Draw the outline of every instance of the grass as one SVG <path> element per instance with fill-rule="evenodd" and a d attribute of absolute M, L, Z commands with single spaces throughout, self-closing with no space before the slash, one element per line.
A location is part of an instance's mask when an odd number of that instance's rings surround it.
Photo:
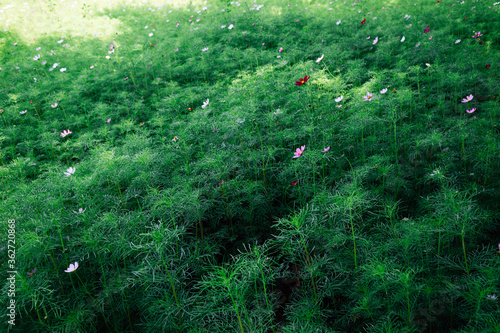
<path fill-rule="evenodd" d="M 499 6 L 483 2 L 399 2 L 363 1 L 355 3 L 269 0 L 261 3 L 220 1 L 169 1 L 165 4 L 129 1 L 27 2 L 6 1 L 0 11 L 0 127 L 1 221 L 16 220 L 14 233 L 10 223 L 0 225 L 6 243 L 0 250 L 2 270 L 16 272 L 15 296 L 9 295 L 9 282 L 2 284 L 0 316 L 8 318 L 8 303 L 15 299 L 15 325 L 2 322 L 5 332 L 492 332 L 500 330 L 500 260 L 499 85 L 500 24 L 497 19 Z M 8 235 L 15 234 L 15 254 L 7 244 Z M 71 273 L 64 272 L 76 261 L 79 267 Z M 306 75 L 311 78 L 301 85 L 294 84 Z M 294 159 L 294 152 L 304 145 L 303 153 Z"/>

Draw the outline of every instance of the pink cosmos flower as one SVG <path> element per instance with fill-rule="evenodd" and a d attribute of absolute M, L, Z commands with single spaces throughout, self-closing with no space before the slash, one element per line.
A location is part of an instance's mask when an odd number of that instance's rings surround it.
<path fill-rule="evenodd" d="M 424 33 L 428 33 L 430 31 L 430 27 L 427 27 L 424 31 Z"/>
<path fill-rule="evenodd" d="M 472 100 L 473 99 L 473 95 L 472 94 L 470 95 L 465 97 L 462 101 L 462 103 L 466 103 Z"/>
<path fill-rule="evenodd" d="M 297 158 L 301 156 L 302 155 L 305 148 L 305 144 L 304 146 L 301 146 L 301 148 L 297 148 L 295 154 L 294 152 L 295 156 L 292 158 Z"/>
<path fill-rule="evenodd" d="M 325 149 L 321 152 L 324 153 L 325 153 L 329 151 L 330 147 L 329 145 L 328 147 L 324 148 Z"/>
<path fill-rule="evenodd" d="M 282 52 L 283 50 L 282 46 L 281 48 L 280 46 L 279 52 Z"/>
<path fill-rule="evenodd" d="M 69 130 L 63 130 L 63 132 L 61 132 L 60 136 L 62 137 L 66 137 L 68 135 L 73 133 L 68 129 Z"/>
<path fill-rule="evenodd" d="M 372 93 L 367 92 L 367 96 L 363 96 L 363 101 L 370 101 L 372 96 Z"/>
<path fill-rule="evenodd" d="M 111 43 L 110 48 L 111 51 L 115 50 L 114 49 L 114 45 L 115 44 Z"/>
<path fill-rule="evenodd" d="M 474 36 L 471 36 L 471 38 L 475 38 L 479 37 L 483 35 L 481 32 L 477 32 L 477 34 L 476 32 Z"/>
<path fill-rule="evenodd" d="M 128 80 L 128 77 L 127 77 L 125 78 L 124 79 L 124 80 Z"/>
<path fill-rule="evenodd" d="M 106 122 L 109 123 L 111 122 L 111 118 L 108 118 Z"/>
<path fill-rule="evenodd" d="M 434 37 L 432 36 L 430 36 L 429 39 L 430 40 Z"/>
<path fill-rule="evenodd" d="M 53 103 L 55 104 L 51 105 L 52 108 L 56 108 L 58 105 L 58 103 Z"/>
<path fill-rule="evenodd" d="M 472 108 L 471 110 L 466 110 L 467 113 L 472 113 L 477 110 L 475 109 L 477 108 Z"/>
<path fill-rule="evenodd" d="M 376 37 L 373 42 L 373 45 L 377 44 L 378 40 L 378 37 Z"/>

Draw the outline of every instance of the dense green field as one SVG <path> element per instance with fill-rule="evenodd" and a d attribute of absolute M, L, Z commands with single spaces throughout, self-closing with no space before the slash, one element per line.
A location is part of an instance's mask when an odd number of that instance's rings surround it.
<path fill-rule="evenodd" d="M 0 3 L 0 264 L 3 279 L 0 301 L 0 332 L 274 332 L 500 332 L 500 3 L 490 0 L 334 1 L 278 0 L 234 1 L 50 0 L 7 0 Z"/>

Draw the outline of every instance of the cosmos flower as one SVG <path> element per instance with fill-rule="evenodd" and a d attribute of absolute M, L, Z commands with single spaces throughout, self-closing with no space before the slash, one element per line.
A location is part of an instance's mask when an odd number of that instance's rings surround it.
<path fill-rule="evenodd" d="M 325 153 L 329 151 L 330 147 L 329 145 L 328 147 L 324 148 L 325 149 L 321 152 L 324 153 Z"/>
<path fill-rule="evenodd" d="M 336 25 L 340 25 L 341 24 L 341 20 L 340 20 L 336 22 Z"/>
<path fill-rule="evenodd" d="M 386 93 L 388 89 L 386 88 L 382 89 L 380 92 L 381 94 L 385 94 Z"/>
<path fill-rule="evenodd" d="M 404 42 L 405 40 L 405 36 L 403 36 L 401 40 L 401 42 Z"/>
<path fill-rule="evenodd" d="M 483 35 L 481 32 L 477 32 L 477 34 L 476 32 L 474 36 L 471 36 L 471 38 L 475 38 L 479 37 Z"/>
<path fill-rule="evenodd" d="M 25 111 L 20 111 L 20 113 L 21 115 L 27 113 L 27 110 L 23 110 Z"/>
<path fill-rule="evenodd" d="M 301 146 L 301 148 L 297 148 L 293 158 L 297 158 L 301 156 L 302 155 L 305 148 L 305 144 L 304 146 Z"/>
<path fill-rule="evenodd" d="M 65 131 L 61 132 L 60 136 L 62 137 L 66 137 L 68 135 L 73 133 L 68 129 L 69 130 L 63 130 Z"/>
<path fill-rule="evenodd" d="M 297 86 L 300 86 L 307 82 L 310 77 L 311 76 L 307 76 L 307 74 L 304 78 L 300 78 L 300 80 L 295 82 L 296 87 Z"/>
<path fill-rule="evenodd" d="M 473 95 L 472 94 L 470 95 L 465 97 L 462 101 L 462 103 L 466 103 L 472 100 L 473 99 Z"/>
<path fill-rule="evenodd" d="M 369 92 L 368 91 L 366 96 L 363 96 L 363 101 L 371 101 L 372 93 Z"/>
<path fill-rule="evenodd" d="M 461 42 L 461 39 L 457 39 L 455 42 L 455 44 L 457 44 Z"/>
<path fill-rule="evenodd" d="M 75 264 L 70 264 L 68 268 L 68 269 L 65 270 L 65 272 L 70 273 L 74 271 L 78 268 L 79 264 L 78 266 L 78 262 L 73 263 Z"/>
<path fill-rule="evenodd" d="M 86 211 L 86 207 L 85 209 L 79 208 L 79 210 L 77 211 L 73 211 L 73 213 L 78 214 L 82 214 Z"/>
<path fill-rule="evenodd" d="M 210 48 L 206 47 L 202 49 L 202 52 L 208 51 L 208 49 Z"/>
<path fill-rule="evenodd" d="M 322 56 L 317 59 L 316 62 L 317 63 L 318 63 L 324 58 L 324 54 L 322 54 Z"/>
<path fill-rule="evenodd" d="M 466 110 L 467 113 L 472 113 L 477 110 L 475 109 L 477 108 L 472 108 L 471 110 Z"/>
<path fill-rule="evenodd" d="M 56 108 L 58 105 L 58 103 L 53 103 L 55 104 L 51 105 L 52 108 Z"/>
<path fill-rule="evenodd" d="M 64 171 L 64 175 L 67 177 L 68 177 L 74 174 L 76 170 L 76 168 L 71 167 L 67 169 L 65 173 Z"/>
<path fill-rule="evenodd" d="M 203 108 L 207 108 L 205 107 L 209 105 L 209 99 L 207 98 L 206 102 L 203 102 L 202 108 L 205 109 Z"/>
<path fill-rule="evenodd" d="M 283 50 L 282 46 L 281 48 L 280 46 L 279 52 L 282 52 Z"/>
<path fill-rule="evenodd" d="M 106 122 L 109 123 L 111 122 L 111 118 L 108 118 Z"/>
<path fill-rule="evenodd" d="M 339 96 L 341 97 L 335 98 L 335 102 L 338 103 L 343 100 L 343 95 Z"/>
<path fill-rule="evenodd" d="M 427 27 L 424 31 L 424 33 L 428 33 L 430 31 L 430 27 Z"/>
<path fill-rule="evenodd" d="M 295 186 L 298 182 L 298 180 L 294 181 L 290 183 L 291 186 Z"/>
<path fill-rule="evenodd" d="M 373 42 L 373 45 L 377 44 L 378 40 L 378 38 L 377 36 Z"/>
<path fill-rule="evenodd" d="M 233 23 L 232 25 L 231 23 L 228 27 L 229 30 L 233 29 L 234 27 Z"/>
<path fill-rule="evenodd" d="M 366 19 L 363 19 L 362 23 L 361 21 L 361 25 L 362 25 L 366 23 Z"/>

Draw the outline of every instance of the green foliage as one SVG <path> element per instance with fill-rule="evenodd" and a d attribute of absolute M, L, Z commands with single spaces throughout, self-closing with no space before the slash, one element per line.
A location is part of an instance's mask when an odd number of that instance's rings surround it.
<path fill-rule="evenodd" d="M 0 245 L 0 268 L 16 272 L 16 325 L 6 329 L 33 332 L 491 332 L 500 329 L 500 270 L 499 75 L 500 25 L 497 6 L 424 2 L 389 4 L 376 1 L 319 3 L 267 1 L 263 4 L 221 0 L 197 1 L 170 1 L 165 5 L 108 0 L 82 4 L 10 0 L 0 11 L 0 221 L 15 220 L 15 264 L 11 267 L 11 247 Z M 9 304 L 9 282 L 3 282 L 1 304 Z M 9 237 L 9 224 L 0 223 L 0 233 Z M 80 266 L 70 274 L 64 271 L 76 261 Z M 294 84 L 306 75 L 311 77 L 302 86 Z M 5 319 L 9 311 L 3 306 L 0 315 Z M 304 145 L 300 158 L 293 154 Z M 461 103 L 470 94 L 474 100 Z"/>

